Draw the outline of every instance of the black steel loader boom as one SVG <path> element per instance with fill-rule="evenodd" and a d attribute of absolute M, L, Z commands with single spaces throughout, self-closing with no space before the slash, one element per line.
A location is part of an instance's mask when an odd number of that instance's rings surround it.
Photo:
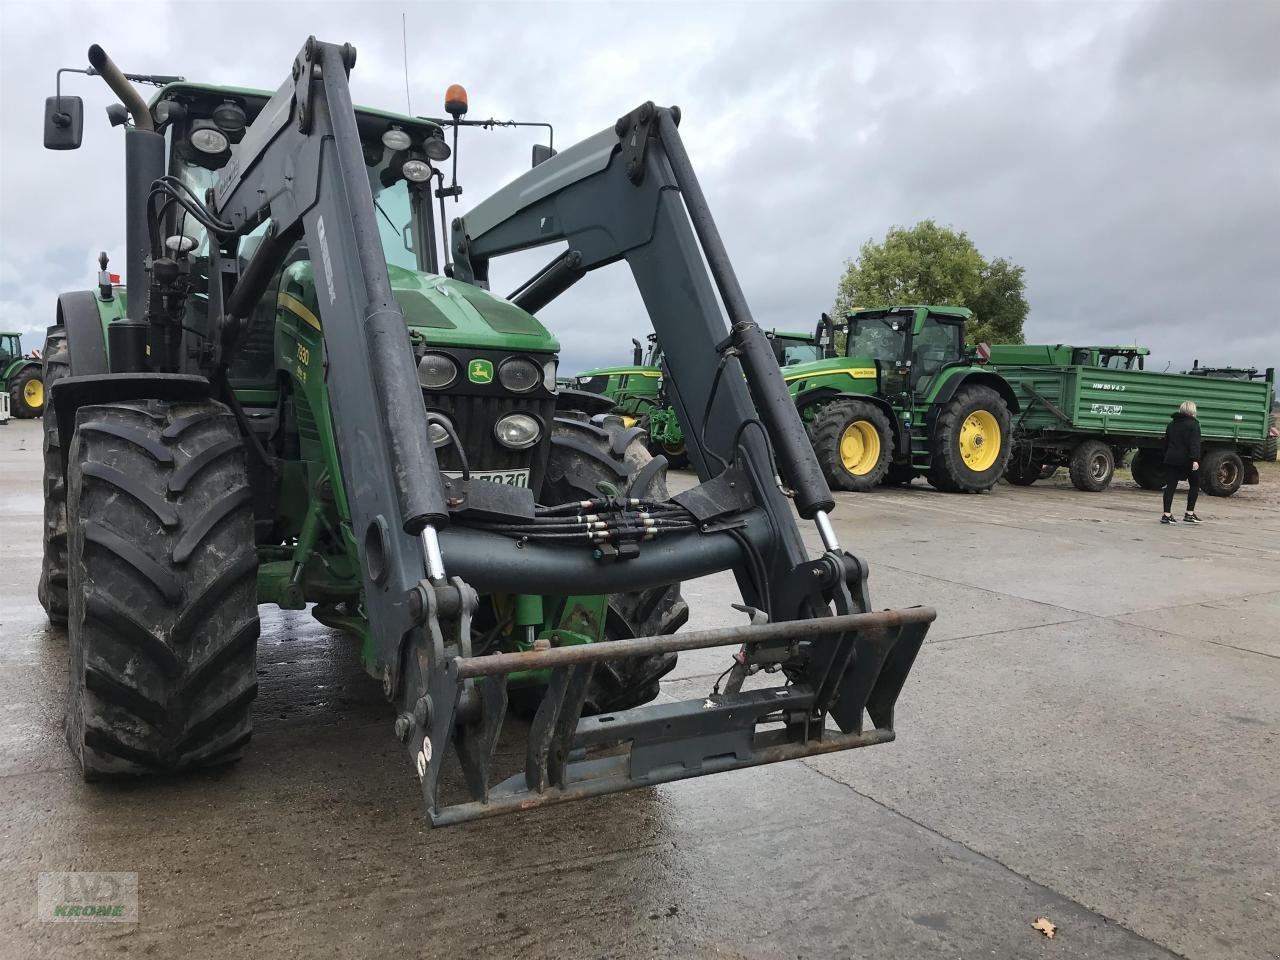
<path fill-rule="evenodd" d="M 500 498 L 488 480 L 446 480 L 437 463 L 405 323 L 391 290 L 347 80 L 356 51 L 312 39 L 300 50 L 289 77 L 250 125 L 220 175 L 208 213 L 223 226 L 210 265 L 209 314 L 225 351 L 234 350 L 235 334 L 296 241 L 304 239 L 314 268 L 327 362 L 327 384 L 355 535 L 360 543 L 364 601 L 387 696 L 397 705 L 396 731 L 415 763 L 432 823 L 443 824 L 541 804 L 893 739 L 893 706 L 934 614 L 926 608 L 870 613 L 864 564 L 839 548 L 826 515 L 834 504 L 765 337 L 752 319 L 676 129 L 678 112 L 646 104 L 601 133 L 547 160 L 454 224 L 456 278 L 485 286 L 491 256 L 562 240 L 570 249 L 524 286 L 515 301 L 531 309 L 561 293 L 586 271 L 623 259 L 632 270 L 668 360 L 668 383 L 703 483 L 673 498 L 698 523 L 623 551 L 572 541 L 527 542 L 467 525 L 466 503 L 489 497 L 489 514 L 508 508 L 514 521 L 533 522 L 534 503 Z M 755 625 L 500 655 L 471 656 L 471 625 L 478 590 L 503 593 L 600 594 L 674 582 L 732 568 Z M 591 672 L 602 661 L 723 645 L 739 646 L 726 693 L 681 703 L 657 703 L 591 719 L 580 717 Z M 491 786 L 493 753 L 507 708 L 506 679 L 512 672 L 546 669 L 551 677 L 530 731 L 525 770 Z M 451 746 L 460 759 L 469 800 L 450 806 L 441 795 L 441 769 Z M 788 497 L 804 518 L 815 520 L 826 550 L 816 561 L 808 559 Z M 242 270 L 236 256 L 239 239 L 270 217 L 270 231 Z M 743 689 L 743 680 L 763 670 L 786 680 L 768 688 Z M 703 258 L 730 315 L 725 325 Z M 826 730 L 829 715 L 842 732 Z"/>

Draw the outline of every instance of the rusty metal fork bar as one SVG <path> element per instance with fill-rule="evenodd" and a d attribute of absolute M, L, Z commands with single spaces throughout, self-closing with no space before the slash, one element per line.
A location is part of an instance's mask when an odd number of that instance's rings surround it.
<path fill-rule="evenodd" d="M 598 644 L 586 644 L 515 653 L 503 653 L 477 657 L 460 657 L 455 661 L 458 679 L 500 675 L 522 671 L 563 667 L 671 652 L 755 643 L 782 642 L 837 635 L 852 631 L 889 628 L 933 622 L 937 614 L 931 607 L 913 607 L 904 609 L 879 611 L 774 623 L 754 626 L 741 626 L 660 636 L 624 639 Z"/>

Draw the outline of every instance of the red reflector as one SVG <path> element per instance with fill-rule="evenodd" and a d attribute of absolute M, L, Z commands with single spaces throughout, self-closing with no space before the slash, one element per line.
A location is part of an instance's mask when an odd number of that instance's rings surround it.
<path fill-rule="evenodd" d="M 109 275 L 110 282 L 113 284 L 118 284 L 121 282 L 121 278 L 119 274 L 111 273 Z"/>

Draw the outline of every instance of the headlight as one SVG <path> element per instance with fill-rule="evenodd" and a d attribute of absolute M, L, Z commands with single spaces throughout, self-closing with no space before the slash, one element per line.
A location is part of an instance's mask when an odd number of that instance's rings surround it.
<path fill-rule="evenodd" d="M 551 392 L 556 391 L 557 360 L 552 359 L 545 362 L 543 366 L 543 382 L 544 388 Z"/>
<path fill-rule="evenodd" d="M 393 151 L 403 151 L 409 149 L 411 143 L 411 139 L 409 134 L 401 128 L 392 126 L 381 135 L 381 141 L 386 148 Z"/>
<path fill-rule="evenodd" d="M 428 389 L 435 390 L 443 389 L 451 384 L 456 379 L 458 371 L 455 363 L 448 356 L 438 353 L 426 353 L 418 363 L 418 377 L 420 384 Z"/>
<path fill-rule="evenodd" d="M 517 357 L 509 359 L 503 363 L 499 369 L 498 376 L 499 381 L 504 388 L 515 393 L 523 393 L 532 390 L 541 382 L 543 377 L 542 370 L 532 360 Z"/>
<path fill-rule="evenodd" d="M 189 141 L 196 150 L 209 155 L 217 155 L 229 149 L 229 139 L 222 131 L 212 128 L 200 128 L 195 130 L 190 134 Z"/>
<path fill-rule="evenodd" d="M 411 159 L 404 162 L 401 169 L 405 178 L 411 182 L 420 183 L 428 180 L 431 176 L 431 167 L 424 161 L 415 159 Z"/>
<path fill-rule="evenodd" d="M 429 440 L 434 448 L 442 448 L 451 442 L 450 429 L 440 422 L 449 420 L 443 414 L 433 413 L 428 429 Z M 453 426 L 450 420 L 449 426 Z"/>
<path fill-rule="evenodd" d="M 518 450 L 529 448 L 538 442 L 541 432 L 541 426 L 533 416 L 522 413 L 513 413 L 505 416 L 498 420 L 494 429 L 495 436 L 499 443 L 508 448 Z"/>

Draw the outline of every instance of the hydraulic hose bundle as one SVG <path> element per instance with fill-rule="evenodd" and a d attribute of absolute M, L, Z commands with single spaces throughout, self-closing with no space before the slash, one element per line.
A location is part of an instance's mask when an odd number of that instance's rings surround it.
<path fill-rule="evenodd" d="M 512 537 L 518 540 L 543 542 L 583 540 L 596 545 L 616 545 L 646 541 L 665 534 L 696 530 L 697 522 L 691 513 L 679 504 L 622 497 L 604 497 L 551 506 L 536 506 L 533 519 L 513 523 L 471 522 L 467 526 Z"/>

